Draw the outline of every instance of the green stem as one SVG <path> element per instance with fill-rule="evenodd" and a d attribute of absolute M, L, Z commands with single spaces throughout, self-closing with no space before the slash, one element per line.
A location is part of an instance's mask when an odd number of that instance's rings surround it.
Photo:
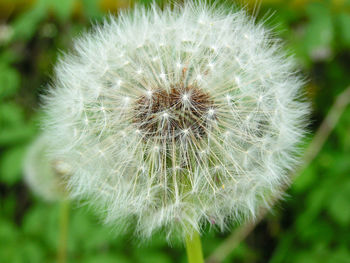
<path fill-rule="evenodd" d="M 69 211 L 70 207 L 69 202 L 68 200 L 65 200 L 61 202 L 60 221 L 60 231 L 59 244 L 57 258 L 57 262 L 60 263 L 66 263 L 67 261 L 67 240 L 68 236 L 69 216 Z"/>
<path fill-rule="evenodd" d="M 199 233 L 196 231 L 195 230 L 192 234 L 188 234 L 185 239 L 186 244 L 186 248 L 188 260 L 189 263 L 204 263 L 203 255 L 202 250 L 201 242 Z"/>

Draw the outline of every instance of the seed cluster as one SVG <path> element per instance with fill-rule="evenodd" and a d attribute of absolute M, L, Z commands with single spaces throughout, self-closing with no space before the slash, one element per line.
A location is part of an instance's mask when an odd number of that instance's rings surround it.
<path fill-rule="evenodd" d="M 105 221 L 122 227 L 126 224 L 135 227 L 137 233 L 144 237 L 149 237 L 156 231 L 164 229 L 169 238 L 178 233 L 186 235 L 187 231 L 201 230 L 204 221 L 226 230 L 230 221 L 238 222 L 256 216 L 260 206 L 268 207 L 270 199 L 289 181 L 288 174 L 298 160 L 300 140 L 303 136 L 309 110 L 300 93 L 300 89 L 303 83 L 296 73 L 294 61 L 285 55 L 280 45 L 263 25 L 250 18 L 244 10 L 227 11 L 225 7 L 212 6 L 206 1 L 184 1 L 184 6 L 160 10 L 154 3 L 151 8 L 137 7 L 132 11 L 113 16 L 74 42 L 74 52 L 62 57 L 55 69 L 55 76 L 52 86 L 45 97 L 45 110 L 47 114 L 43 125 L 46 134 L 50 160 L 58 160 L 69 166 L 57 166 L 60 172 L 70 171 L 65 177 L 72 197 L 82 200 L 90 200 L 95 207 L 100 209 Z"/>
<path fill-rule="evenodd" d="M 144 137 L 148 139 L 153 138 L 157 140 L 177 140 L 184 136 L 192 136 L 196 139 L 203 138 L 206 134 L 210 122 L 215 119 L 214 102 L 211 100 L 210 95 L 201 89 L 195 84 L 184 87 L 183 83 L 171 86 L 170 91 L 158 88 L 150 91 L 147 95 L 143 95 L 137 99 L 134 106 L 133 121 Z"/>

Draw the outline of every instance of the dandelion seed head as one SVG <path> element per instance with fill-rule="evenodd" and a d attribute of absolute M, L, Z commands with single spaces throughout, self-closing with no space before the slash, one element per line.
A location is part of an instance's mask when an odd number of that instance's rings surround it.
<path fill-rule="evenodd" d="M 287 175 L 297 162 L 298 144 L 304 133 L 308 104 L 303 101 L 300 90 L 303 82 L 296 73 L 294 60 L 284 54 L 280 42 L 275 40 L 262 24 L 257 23 L 242 10 L 230 11 L 198 2 L 194 3 L 187 1 L 183 6 L 174 9 L 166 8 L 162 11 L 155 6 L 150 9 L 136 7 L 133 11 L 121 13 L 117 18 L 112 16 L 74 42 L 74 54 L 68 54 L 61 58 L 55 69 L 56 76 L 45 100 L 47 116 L 44 122 L 44 128 L 50 139 L 50 158 L 56 158 L 71 166 L 71 174 L 66 180 L 73 197 L 89 200 L 103 211 L 107 223 L 135 225 L 137 233 L 144 237 L 148 237 L 158 230 L 166 227 L 169 238 L 179 229 L 183 235 L 189 228 L 199 230 L 207 221 L 224 230 L 228 223 L 253 218 L 260 206 L 268 206 L 268 198 L 277 193 L 281 186 L 290 182 Z"/>
<path fill-rule="evenodd" d="M 34 193 L 45 200 L 50 202 L 64 199 L 66 197 L 67 193 L 64 177 L 71 173 L 71 167 L 66 163 L 58 159 L 54 160 L 49 157 L 48 152 L 50 145 L 48 136 L 40 135 L 30 146 L 26 154 L 24 162 L 23 170 L 25 182 Z"/>

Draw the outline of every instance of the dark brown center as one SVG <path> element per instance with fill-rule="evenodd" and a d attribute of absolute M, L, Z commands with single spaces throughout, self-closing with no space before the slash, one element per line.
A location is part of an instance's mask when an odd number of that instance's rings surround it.
<path fill-rule="evenodd" d="M 170 90 L 158 89 L 151 90 L 145 95 L 140 96 L 135 102 L 133 116 L 133 121 L 144 138 L 152 138 L 160 140 L 177 140 L 182 137 L 189 136 L 199 139 L 205 136 L 210 122 L 215 119 L 215 113 L 214 104 L 209 95 L 209 94 L 194 85 L 183 87 L 180 85 L 174 85 Z"/>

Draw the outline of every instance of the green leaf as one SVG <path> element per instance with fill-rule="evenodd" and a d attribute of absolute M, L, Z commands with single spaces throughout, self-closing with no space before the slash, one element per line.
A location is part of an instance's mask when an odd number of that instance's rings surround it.
<path fill-rule="evenodd" d="M 5 182 L 9 185 L 12 185 L 17 182 L 21 179 L 22 163 L 26 150 L 26 147 L 20 146 L 13 148 L 4 152 L 0 161 L 0 177 L 1 181 Z"/>
<path fill-rule="evenodd" d="M 336 19 L 337 24 L 338 34 L 340 42 L 344 45 L 348 47 L 350 47 L 350 14 L 348 13 L 342 13 L 337 16 L 337 21 Z"/>
<path fill-rule="evenodd" d="M 26 141 L 31 138 L 36 134 L 37 130 L 37 124 L 35 118 L 31 121 L 26 123 L 25 120 L 24 111 L 17 105 L 13 103 L 5 103 L 0 105 L 0 145 L 6 145 L 17 144 Z"/>
<path fill-rule="evenodd" d="M 12 262 L 16 263 L 17 262 L 21 262 L 20 259 L 17 245 L 20 234 L 14 223 L 12 221 L 4 219 L 0 219 L 0 238 L 1 242 L 0 249 L 0 261 L 3 262 Z M 1 212 L 4 212 L 3 208 Z"/>
<path fill-rule="evenodd" d="M 334 250 L 336 251 L 332 250 L 332 251 L 329 262 L 332 263 L 332 262 L 343 263 L 349 263 L 350 261 L 350 254 L 349 249 L 345 248 L 347 247 L 343 247 L 341 248 Z"/>
<path fill-rule="evenodd" d="M 85 259 L 81 262 L 88 263 L 117 263 L 115 262 L 122 263 L 129 263 L 133 262 L 131 261 L 125 256 L 118 254 L 114 253 L 111 253 L 109 254 L 91 255 L 87 255 Z"/>
<path fill-rule="evenodd" d="M 26 40 L 31 39 L 34 35 L 37 29 L 39 23 L 44 20 L 48 13 L 48 6 L 50 3 L 50 1 L 44 0 L 37 0 L 33 6 L 30 10 L 23 13 L 16 19 L 15 20 L 12 25 L 14 30 L 14 40 Z"/>
<path fill-rule="evenodd" d="M 37 132 L 37 126 L 32 123 L 29 125 L 24 125 L 13 127 L 7 127 L 3 129 L 0 133 L 0 145 L 3 146 L 21 143 L 22 142 L 26 142 L 32 138 L 34 137 Z"/>
<path fill-rule="evenodd" d="M 82 209 L 72 214 L 70 218 L 70 238 L 68 242 L 68 245 L 71 250 L 78 251 L 83 251 L 87 252 L 97 250 L 106 247 L 109 243 L 113 242 L 114 245 L 123 246 L 123 235 L 115 232 L 109 227 L 104 225 L 99 222 L 98 218 L 95 214 L 89 213 L 83 209 Z M 86 238 L 87 233 L 89 233 L 88 235 L 94 238 Z"/>
<path fill-rule="evenodd" d="M 59 19 L 66 22 L 71 15 L 74 7 L 75 1 L 76 0 L 52 0 L 54 1 L 50 1 L 50 7 L 55 14 L 56 14 Z"/>
<path fill-rule="evenodd" d="M 293 182 L 292 189 L 295 193 L 299 193 L 307 191 L 310 186 L 317 180 L 317 173 L 313 165 L 311 165 L 301 174 L 297 177 L 295 181 Z"/>
<path fill-rule="evenodd" d="M 0 62 L 6 64 L 10 64 L 16 62 L 17 62 L 21 59 L 21 55 L 17 52 L 16 51 L 11 49 L 9 49 L 2 51 L 0 54 Z"/>
<path fill-rule="evenodd" d="M 329 199 L 328 210 L 329 214 L 331 215 L 333 219 L 337 221 L 337 223 L 341 225 L 346 226 L 350 224 L 350 180 L 346 181 L 348 182 L 343 182 L 341 186 L 331 195 Z"/>
<path fill-rule="evenodd" d="M 18 232 L 15 226 L 12 221 L 8 221 L 5 219 L 0 219 L 0 240 L 1 240 L 7 243 L 10 242 L 15 241 L 18 236 Z"/>
<path fill-rule="evenodd" d="M 103 14 L 98 4 L 99 2 L 100 1 L 92 0 L 82 0 L 83 4 L 84 13 L 89 17 L 87 18 L 94 19 L 100 19 L 103 15 Z"/>
<path fill-rule="evenodd" d="M 171 263 L 172 261 L 168 254 L 160 251 L 158 251 L 142 250 L 142 252 L 138 251 L 135 251 L 138 253 L 136 253 L 138 260 L 138 262 L 143 263 Z"/>
<path fill-rule="evenodd" d="M 0 64 L 0 100 L 6 98 L 13 96 L 16 93 L 20 86 L 20 76 L 18 72 L 13 68 L 5 64 Z"/>
<path fill-rule="evenodd" d="M 27 234 L 28 236 L 32 236 L 41 240 L 48 250 L 53 251 L 57 251 L 59 232 L 59 227 L 60 205 L 57 203 L 47 203 L 37 202 L 26 214 L 23 219 L 23 233 Z"/>
<path fill-rule="evenodd" d="M 308 225 L 303 228 L 297 230 L 296 233 L 299 239 L 300 240 L 311 243 L 317 240 L 318 242 L 329 243 L 335 236 L 334 232 L 330 224 L 327 222 L 319 220 L 320 221 L 315 222 L 315 221 L 312 222 Z"/>
<path fill-rule="evenodd" d="M 295 238 L 295 234 L 292 230 L 288 232 L 284 233 L 284 235 L 280 238 L 276 248 L 269 262 L 270 263 L 275 263 L 286 262 L 286 260 L 284 260 L 288 257 L 292 262 L 295 255 L 294 253 L 290 253 L 290 250 L 293 245 L 293 242 Z"/>
<path fill-rule="evenodd" d="M 334 35 L 334 31 L 332 18 L 330 10 L 325 3 L 311 3 L 307 8 L 307 13 L 309 14 L 310 20 L 305 29 L 305 33 L 302 46 L 306 52 L 306 54 L 316 59 L 323 55 L 321 53 L 326 51 L 331 48 L 331 43 L 333 39 Z"/>
<path fill-rule="evenodd" d="M 22 245 L 21 243 L 20 249 L 21 253 L 20 254 L 23 261 L 21 262 L 35 263 L 40 262 L 44 262 L 45 253 L 42 246 L 33 240 L 27 239 Z"/>
<path fill-rule="evenodd" d="M 0 105 L 0 127 L 16 126 L 21 125 L 24 123 L 24 113 L 23 111 L 17 104 L 13 103 L 4 103 Z"/>

